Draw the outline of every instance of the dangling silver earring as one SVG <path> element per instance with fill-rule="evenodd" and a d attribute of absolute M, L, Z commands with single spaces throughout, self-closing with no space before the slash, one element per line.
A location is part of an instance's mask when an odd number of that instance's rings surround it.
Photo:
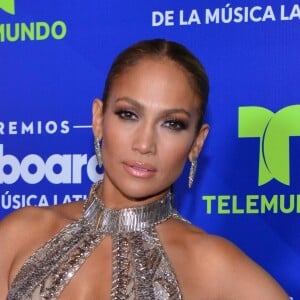
<path fill-rule="evenodd" d="M 94 138 L 94 145 L 96 157 L 99 167 L 101 168 L 103 163 L 102 161 L 102 157 L 101 150 L 100 142 L 99 138 L 95 137 Z"/>
<path fill-rule="evenodd" d="M 188 180 L 188 184 L 189 188 L 191 188 L 194 181 L 194 178 L 196 173 L 197 163 L 197 159 L 193 159 L 191 162 L 191 166 L 190 168 Z"/>

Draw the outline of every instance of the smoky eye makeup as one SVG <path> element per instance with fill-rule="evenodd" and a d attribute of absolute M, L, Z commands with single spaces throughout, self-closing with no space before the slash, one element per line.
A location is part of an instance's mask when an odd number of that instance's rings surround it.
<path fill-rule="evenodd" d="M 159 113 L 155 122 L 159 122 L 161 125 L 163 127 L 173 131 L 181 131 L 186 130 L 189 128 L 191 120 L 191 114 L 187 111 L 183 109 L 168 109 Z M 114 103 L 113 111 L 116 116 L 122 120 L 129 121 L 137 121 L 143 117 L 145 112 L 143 106 L 137 101 L 133 99 L 125 97 L 116 99 Z"/>
<path fill-rule="evenodd" d="M 169 116 L 171 117 L 166 117 L 164 121 L 163 122 L 163 127 L 165 127 L 171 130 L 176 131 L 180 131 L 188 129 L 189 125 L 189 121 L 184 118 L 182 118 L 174 116 Z"/>
<path fill-rule="evenodd" d="M 114 110 L 114 114 L 120 118 L 120 119 L 125 120 L 137 120 L 138 118 L 138 116 L 136 112 L 129 108 L 117 108 Z"/>
<path fill-rule="evenodd" d="M 122 120 L 135 121 L 139 119 L 140 115 L 139 107 L 137 107 L 134 105 L 130 103 L 127 103 L 127 101 L 119 100 L 117 100 L 114 105 L 113 110 L 114 114 L 120 119 Z"/>
<path fill-rule="evenodd" d="M 133 99 L 125 97 L 121 97 L 121 98 L 116 99 L 113 109 L 114 113 L 120 118 L 124 120 L 133 120 L 138 119 L 138 118 L 140 114 L 140 107 L 137 101 Z"/>

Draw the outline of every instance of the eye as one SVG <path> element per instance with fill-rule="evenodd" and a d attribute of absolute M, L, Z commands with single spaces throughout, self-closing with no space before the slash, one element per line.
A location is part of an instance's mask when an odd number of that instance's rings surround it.
<path fill-rule="evenodd" d="M 134 113 L 133 112 L 128 110 L 122 110 L 124 109 L 120 110 L 119 110 L 114 113 L 120 118 L 124 120 L 137 120 L 138 118 L 138 116 Z"/>
<path fill-rule="evenodd" d="M 175 131 L 179 131 L 184 130 L 187 128 L 187 124 L 184 122 L 180 120 L 174 119 L 169 120 L 165 121 L 163 126 Z"/>

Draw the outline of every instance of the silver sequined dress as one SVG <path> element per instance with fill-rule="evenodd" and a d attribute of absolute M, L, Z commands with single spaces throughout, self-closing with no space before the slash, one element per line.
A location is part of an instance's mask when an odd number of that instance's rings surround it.
<path fill-rule="evenodd" d="M 13 282 L 8 294 L 7 300 L 33 300 L 44 299 L 51 300 L 58 299 L 65 286 L 70 282 L 77 271 L 105 236 L 112 235 L 113 268 L 111 299 L 116 300 L 127 299 L 134 300 L 153 300 L 182 299 L 177 279 L 158 236 L 155 226 L 171 217 L 181 218 L 172 206 L 172 194 L 170 193 L 160 201 L 139 207 L 114 210 L 106 208 L 96 194 L 97 183 L 92 188 L 81 218 L 67 226 L 33 254 L 23 265 Z"/>

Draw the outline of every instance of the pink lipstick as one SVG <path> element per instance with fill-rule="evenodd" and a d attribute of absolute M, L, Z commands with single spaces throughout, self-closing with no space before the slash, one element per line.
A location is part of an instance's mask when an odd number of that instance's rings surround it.
<path fill-rule="evenodd" d="M 126 171 L 126 172 L 135 177 L 144 178 L 148 178 L 152 177 L 156 173 L 156 169 L 152 166 L 148 164 L 142 162 L 134 161 L 127 161 L 123 163 L 124 168 Z"/>

